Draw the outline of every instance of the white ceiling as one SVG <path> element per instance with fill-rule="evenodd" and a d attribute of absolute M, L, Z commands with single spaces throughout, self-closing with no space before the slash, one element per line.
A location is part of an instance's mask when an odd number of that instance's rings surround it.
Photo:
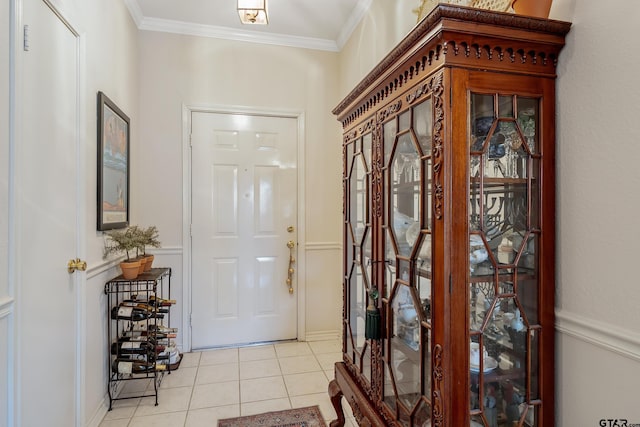
<path fill-rule="evenodd" d="M 236 9 L 236 0 L 124 0 L 139 29 L 254 42 L 332 51 L 339 51 L 368 10 L 372 0 L 268 0 L 269 25 L 265 26 L 257 25 L 248 26 L 241 24 Z"/>

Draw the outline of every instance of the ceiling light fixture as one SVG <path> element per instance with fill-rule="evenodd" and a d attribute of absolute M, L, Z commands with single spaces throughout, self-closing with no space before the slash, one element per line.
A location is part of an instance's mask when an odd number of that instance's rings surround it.
<path fill-rule="evenodd" d="M 257 24 L 264 25 L 268 24 L 267 8 L 266 4 L 267 0 L 237 0 L 237 8 L 240 19 L 243 24 Z"/>

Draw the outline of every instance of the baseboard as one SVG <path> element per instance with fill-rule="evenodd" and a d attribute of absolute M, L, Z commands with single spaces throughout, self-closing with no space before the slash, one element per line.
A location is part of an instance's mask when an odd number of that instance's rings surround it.
<path fill-rule="evenodd" d="M 108 411 L 108 400 L 109 400 L 108 396 L 105 396 L 98 407 L 94 413 L 93 417 L 87 423 L 86 427 L 99 427 L 102 422 Z"/>
<path fill-rule="evenodd" d="M 614 325 L 583 317 L 583 316 L 564 310 L 556 310 L 556 330 L 560 333 L 570 336 L 585 342 L 640 362 L 640 335 L 636 332 Z"/>
<path fill-rule="evenodd" d="M 314 341 L 323 341 L 339 339 L 341 338 L 341 330 L 335 330 L 331 331 L 310 332 L 312 333 L 307 332 L 305 336 L 305 341 L 309 342 Z"/>

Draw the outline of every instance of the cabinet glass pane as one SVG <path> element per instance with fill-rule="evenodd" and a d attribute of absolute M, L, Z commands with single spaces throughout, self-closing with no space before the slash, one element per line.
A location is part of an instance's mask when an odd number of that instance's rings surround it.
<path fill-rule="evenodd" d="M 500 94 L 471 94 L 469 136 L 470 146 L 469 182 L 470 260 L 470 350 L 471 420 L 487 427 L 510 425 L 530 417 L 534 426 L 537 408 L 529 404 L 539 395 L 539 299 L 539 256 L 540 178 L 541 162 L 538 137 L 539 99 Z"/>
<path fill-rule="evenodd" d="M 367 203 L 368 199 L 367 170 L 364 157 L 361 153 L 354 156 L 349 176 L 350 192 L 350 196 L 349 223 L 353 233 L 356 245 L 361 245 L 364 237 L 365 231 L 368 221 L 367 215 L 368 207 Z"/>
<path fill-rule="evenodd" d="M 410 126 L 411 122 L 411 113 L 410 111 L 406 111 L 400 115 L 398 120 L 399 124 L 398 132 L 400 132 L 408 130 Z"/>
<path fill-rule="evenodd" d="M 424 194 L 424 199 L 423 220 L 422 227 L 425 229 L 432 229 L 432 214 L 433 210 L 432 195 L 433 190 L 432 185 L 433 182 L 432 177 L 433 170 L 432 165 L 432 158 L 428 157 L 424 162 L 425 173 L 424 188 L 423 190 Z"/>
<path fill-rule="evenodd" d="M 365 164 L 368 171 L 371 171 L 372 167 L 371 158 L 372 160 L 372 136 L 369 132 L 368 134 L 364 135 L 362 139 L 362 153 L 365 158 Z"/>
<path fill-rule="evenodd" d="M 423 346 L 424 352 L 423 366 L 424 370 L 423 377 L 423 391 L 426 401 L 431 402 L 431 398 L 432 374 L 432 357 L 431 346 L 432 336 L 430 328 L 425 328 L 425 337 Z"/>
<path fill-rule="evenodd" d="M 430 98 L 425 101 L 417 105 L 413 109 L 413 130 L 416 137 L 421 148 L 423 157 L 431 155 L 433 122 L 432 113 L 432 102 Z"/>
<path fill-rule="evenodd" d="M 383 399 L 384 403 L 388 406 L 392 413 L 396 412 L 397 405 L 396 392 L 394 387 L 394 383 L 389 365 L 385 363 L 384 368 L 384 374 L 383 395 Z"/>
<path fill-rule="evenodd" d="M 397 131 L 397 127 L 396 120 L 394 119 L 387 122 L 383 124 L 384 152 L 384 167 L 388 167 L 394 145 L 394 142 Z"/>
<path fill-rule="evenodd" d="M 410 287 L 402 284 L 398 284 L 392 302 L 392 324 L 391 351 L 389 357 L 394 380 L 394 385 L 398 393 L 398 398 L 405 406 L 412 408 L 418 401 L 421 395 L 420 356 L 420 319 L 418 314 L 419 306 L 415 299 Z"/>
<path fill-rule="evenodd" d="M 514 117 L 513 102 L 513 97 L 509 96 L 499 96 L 499 109 L 498 113 L 499 117 L 503 117 L 512 118 Z"/>
<path fill-rule="evenodd" d="M 539 126 L 539 99 L 534 98 L 517 97 L 517 121 L 521 132 L 525 138 L 530 151 L 533 155 L 539 152 L 538 146 L 539 142 L 538 138 L 539 132 L 538 130 Z"/>
<path fill-rule="evenodd" d="M 420 298 L 421 307 L 423 311 L 425 320 L 430 321 L 431 317 L 431 297 L 432 293 L 431 282 L 432 273 L 431 264 L 431 250 L 432 234 L 422 234 L 423 239 L 418 252 L 418 257 L 414 260 L 415 266 L 414 271 L 416 276 L 414 282 L 418 290 L 418 294 Z"/>
<path fill-rule="evenodd" d="M 398 253 L 402 256 L 409 257 L 413 246 L 407 239 L 407 231 L 412 225 L 420 220 L 420 199 L 419 195 L 420 189 L 421 163 L 420 157 L 410 133 L 405 133 L 399 137 L 398 142 L 391 159 L 391 185 L 392 189 L 391 198 L 391 205 L 389 223 L 392 228 Z"/>
<path fill-rule="evenodd" d="M 353 268 L 349 283 L 349 320 L 352 338 L 356 352 L 361 352 L 365 341 L 365 319 L 367 299 L 366 289 L 363 277 L 363 272 L 361 266 L 356 264 Z"/>
<path fill-rule="evenodd" d="M 367 345 L 362 357 L 362 373 L 365 378 L 371 383 L 372 378 L 371 375 L 372 374 L 371 369 L 371 346 Z"/>
<path fill-rule="evenodd" d="M 396 263 L 396 255 L 392 241 L 390 228 L 385 231 L 385 279 L 383 297 L 388 298 L 390 294 L 395 281 Z"/>
<path fill-rule="evenodd" d="M 415 427 L 424 427 L 432 425 L 430 421 L 431 419 L 431 407 L 426 401 L 422 401 L 415 415 L 413 425 Z"/>
<path fill-rule="evenodd" d="M 362 264 L 365 268 L 365 281 L 367 288 L 371 288 L 372 284 L 373 261 L 372 258 L 372 247 L 371 238 L 372 234 L 368 228 L 368 230 L 364 244 L 362 248 Z"/>

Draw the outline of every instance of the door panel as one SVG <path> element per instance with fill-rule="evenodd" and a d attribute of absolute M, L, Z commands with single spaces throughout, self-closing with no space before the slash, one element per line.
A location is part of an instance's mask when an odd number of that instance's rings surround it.
<path fill-rule="evenodd" d="M 194 112 L 192 120 L 192 347 L 199 348 L 297 338 L 297 308 L 294 276 L 294 294 L 289 293 L 287 274 L 291 254 L 287 245 L 288 240 L 296 241 L 297 210 L 297 119 L 288 118 Z M 286 231 L 292 225 L 293 231 Z"/>
<path fill-rule="evenodd" d="M 29 27 L 29 50 L 18 52 L 22 59 L 21 88 L 21 142 L 16 149 L 16 223 L 18 296 L 17 301 L 18 329 L 20 336 L 17 361 L 19 376 L 19 424 L 25 426 L 72 426 L 78 423 L 76 402 L 79 397 L 76 385 L 79 363 L 76 346 L 78 273 L 70 275 L 66 267 L 69 260 L 78 256 L 79 227 L 77 154 L 79 148 L 78 69 L 78 37 L 43 1 L 23 1 L 23 20 Z"/>

